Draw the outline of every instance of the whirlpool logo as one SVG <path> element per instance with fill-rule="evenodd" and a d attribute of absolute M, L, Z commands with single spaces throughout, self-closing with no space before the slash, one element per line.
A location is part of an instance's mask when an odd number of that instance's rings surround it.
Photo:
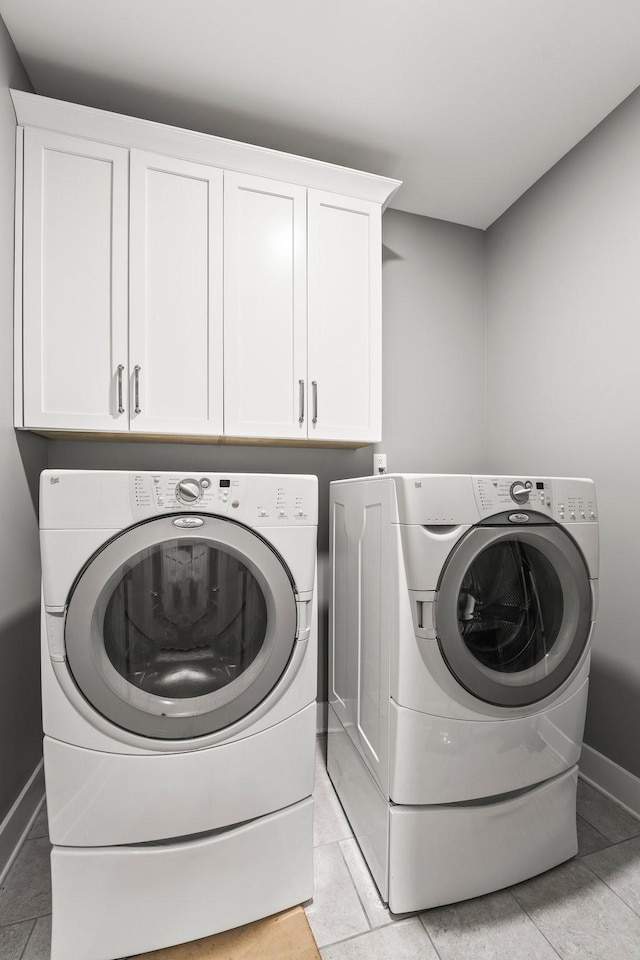
<path fill-rule="evenodd" d="M 199 527 L 204 524 L 204 520 L 199 517 L 190 517 L 179 517 L 173 520 L 173 525 L 182 528 L 190 528 Z"/>
<path fill-rule="evenodd" d="M 530 516 L 524 513 L 514 513 L 510 514 L 508 518 L 510 522 L 520 524 L 529 522 Z"/>

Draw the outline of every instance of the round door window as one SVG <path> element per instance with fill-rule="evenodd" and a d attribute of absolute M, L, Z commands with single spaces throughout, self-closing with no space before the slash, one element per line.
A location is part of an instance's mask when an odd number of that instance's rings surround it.
<path fill-rule="evenodd" d="M 185 540 L 167 541 L 143 551 L 127 567 L 113 589 L 104 614 L 104 643 L 106 655 L 117 672 L 129 683 L 154 696 L 184 699 L 212 694 L 242 676 L 255 661 L 263 646 L 267 633 L 267 605 L 260 585 L 245 563 L 225 550 L 201 540 L 189 538 Z"/>
<path fill-rule="evenodd" d="M 470 653 L 485 667 L 504 674 L 518 674 L 543 664 L 557 644 L 564 606 L 561 582 L 550 561 L 538 548 L 515 539 L 510 539 L 487 547 L 472 561 L 463 579 L 458 596 L 458 620 L 461 637 Z"/>
<path fill-rule="evenodd" d="M 592 597 L 587 569 L 581 554 L 574 542 L 558 527 L 548 525 L 515 534 L 502 528 L 474 527 L 453 552 L 443 572 L 439 588 L 436 613 L 437 635 L 442 654 L 451 672 L 468 691 L 486 702 L 504 706 L 521 706 L 537 702 L 552 693 L 568 678 L 580 660 L 590 632 Z"/>
<path fill-rule="evenodd" d="M 144 736 L 165 739 L 189 739 L 218 731 L 250 713 L 277 685 L 290 659 L 298 636 L 295 585 L 281 557 L 259 536 L 239 523 L 205 516 L 197 532 L 179 527 L 171 516 L 145 522 L 114 538 L 92 558 L 75 584 L 69 602 L 65 624 L 65 645 L 70 672 L 83 695 L 101 714 L 124 729 Z"/>

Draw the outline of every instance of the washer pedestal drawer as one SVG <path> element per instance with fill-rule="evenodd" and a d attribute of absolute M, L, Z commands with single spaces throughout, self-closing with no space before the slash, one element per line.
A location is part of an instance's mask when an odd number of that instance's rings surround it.
<path fill-rule="evenodd" d="M 316 727 L 316 706 L 314 702 L 290 717 L 251 736 L 199 750 L 143 756 L 107 753 L 77 747 L 45 737 L 44 754 L 50 838 L 55 845 L 84 847 L 111 846 L 168 839 L 222 828 L 235 823 L 248 821 L 294 804 L 312 793 L 314 780 L 314 747 Z"/>
<path fill-rule="evenodd" d="M 578 768 L 575 766 L 566 772 L 531 789 L 491 800 L 432 806 L 390 806 L 389 866 L 389 907 L 393 913 L 413 912 L 482 895 L 522 881 L 545 871 L 577 854 L 576 811 L 576 792 Z"/>
<path fill-rule="evenodd" d="M 53 906 L 51 960 L 112 960 L 200 938 L 259 919 L 308 900 L 313 894 L 313 802 L 310 797 L 283 810 L 232 828 L 177 843 L 163 843 L 107 848 L 84 848 L 53 847 L 51 858 Z"/>

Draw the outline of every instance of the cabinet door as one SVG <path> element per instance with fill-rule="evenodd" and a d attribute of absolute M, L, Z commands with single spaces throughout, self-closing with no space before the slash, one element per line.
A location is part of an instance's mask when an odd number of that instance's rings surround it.
<path fill-rule="evenodd" d="M 225 433 L 234 436 L 292 438 L 307 437 L 306 337 L 306 189 L 248 175 L 225 172 Z"/>
<path fill-rule="evenodd" d="M 128 150 L 43 130 L 26 128 L 24 143 L 23 265 L 23 360 L 24 426 L 34 428 L 119 431 L 128 429 L 127 415 L 118 395 L 125 390 L 127 364 Z"/>
<path fill-rule="evenodd" d="M 131 432 L 202 435 L 222 434 L 223 369 L 222 354 L 222 170 L 204 165 L 132 150 L 130 164 L 131 195 L 130 200 L 130 422 Z"/>
<path fill-rule="evenodd" d="M 378 442 L 381 438 L 381 207 L 376 203 L 348 198 L 310 189 L 308 193 L 308 260 L 309 346 L 308 375 L 310 386 L 310 437 L 325 440 Z"/>

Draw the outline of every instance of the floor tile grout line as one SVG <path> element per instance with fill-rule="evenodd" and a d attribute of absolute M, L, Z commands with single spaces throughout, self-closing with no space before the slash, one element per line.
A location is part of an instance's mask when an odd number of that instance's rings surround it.
<path fill-rule="evenodd" d="M 401 921 L 391 920 L 387 923 L 383 924 L 379 927 L 371 928 L 369 930 L 360 932 L 341 939 L 324 944 L 322 947 L 318 947 L 319 951 L 337 946 L 362 937 L 363 938 L 391 926 L 396 925 L 406 920 L 412 919 L 415 916 L 419 916 L 416 914 L 412 914 L 411 916 L 405 917 Z"/>
<path fill-rule="evenodd" d="M 605 885 L 616 897 L 619 900 L 629 908 L 636 916 L 640 917 L 640 912 L 633 906 L 620 894 L 610 886 L 608 882 L 602 877 L 585 862 L 584 865 L 594 877 L 596 879 Z"/>
<path fill-rule="evenodd" d="M 33 920 L 32 926 L 26 941 L 22 950 L 20 954 L 19 960 L 23 960 L 23 958 L 28 948 L 34 933 L 38 918 Z"/>
<path fill-rule="evenodd" d="M 23 917 L 4 923 L 0 923 L 0 930 L 8 927 L 27 922 L 31 921 L 35 921 L 51 916 L 51 911 L 41 914 L 35 914 L 32 916 L 27 917 Z"/>
<path fill-rule="evenodd" d="M 374 929 L 369 918 L 366 908 L 360 894 L 354 877 L 351 871 L 348 863 L 340 846 L 341 841 L 338 841 L 337 846 L 348 873 L 357 898 L 360 904 L 370 931 Z M 356 838 L 348 838 L 352 840 Z"/>
<path fill-rule="evenodd" d="M 611 807 L 615 810 L 626 815 L 628 819 L 636 823 L 637 827 L 637 831 L 629 837 L 624 839 L 632 839 L 640 835 L 640 818 L 632 814 L 605 794 L 601 793 L 594 787 L 588 784 L 589 788 L 599 798 L 606 800 Z M 585 822 L 608 840 L 609 839 L 600 827 L 591 821 L 584 811 L 580 809 L 576 809 L 577 816 L 581 817 Z M 608 841 L 611 842 L 621 842 L 619 841 Z"/>
<path fill-rule="evenodd" d="M 617 840 L 612 840 L 608 837 L 592 823 L 586 819 L 583 815 L 579 815 L 588 825 L 607 841 L 608 845 L 616 845 L 640 837 L 640 830 L 630 836 Z"/>
<path fill-rule="evenodd" d="M 506 888 L 506 891 L 513 900 L 516 905 L 530 921 L 557 956 L 562 960 L 564 960 L 563 955 L 549 939 L 526 908 L 521 904 L 515 896 L 510 888 Z M 536 879 L 534 877 L 529 879 Z"/>
<path fill-rule="evenodd" d="M 640 814 L 634 812 L 620 801 L 615 800 L 612 795 L 604 791 L 604 788 L 598 788 L 589 780 L 585 780 L 579 772 L 579 782 L 591 792 L 607 802 L 606 803 L 618 810 L 632 820 L 638 823 L 640 828 Z"/>
<path fill-rule="evenodd" d="M 316 850 L 334 843 L 339 843 L 351 839 L 355 839 L 352 833 L 351 835 L 344 837 L 337 838 L 332 840 L 324 841 L 323 842 L 314 844 L 314 850 Z"/>
<path fill-rule="evenodd" d="M 600 837 L 608 844 L 612 842 L 606 837 L 604 833 L 588 821 L 585 817 L 580 814 L 576 812 L 576 818 L 581 820 Z"/>
<path fill-rule="evenodd" d="M 438 960 L 443 960 L 442 956 L 435 943 L 429 931 L 423 918 L 425 911 L 421 911 L 421 912 L 417 914 L 419 921 L 423 928 L 428 939 L 434 950 Z"/>
<path fill-rule="evenodd" d="M 588 856 L 595 855 L 613 847 L 616 847 L 634 840 L 640 840 L 640 833 L 631 837 L 630 837 L 615 841 L 612 841 L 605 837 L 607 844 L 603 847 L 598 849 L 581 855 L 578 853 L 574 859 L 583 859 Z"/>

